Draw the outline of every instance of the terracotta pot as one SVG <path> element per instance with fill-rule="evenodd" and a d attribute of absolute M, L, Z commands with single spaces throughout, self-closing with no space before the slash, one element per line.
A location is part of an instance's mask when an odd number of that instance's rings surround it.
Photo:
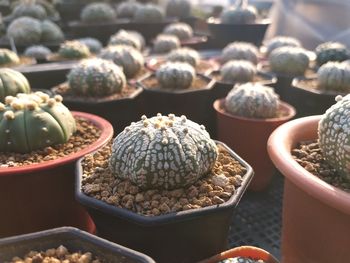
<path fill-rule="evenodd" d="M 217 263 L 222 260 L 230 258 L 241 257 L 250 258 L 254 260 L 262 260 L 266 263 L 279 263 L 279 261 L 271 254 L 263 249 L 252 246 L 243 246 L 239 247 L 233 248 L 232 249 L 225 251 L 210 258 L 199 262 L 197 263 Z"/>
<path fill-rule="evenodd" d="M 77 112 L 73 112 L 74 117 L 81 117 L 89 120 L 100 128 L 102 132 L 100 138 L 92 144 L 78 152 L 66 156 L 58 159 L 36 164 L 14 167 L 0 168 L 0 209 L 1 213 L 0 220 L 0 237 L 2 237 L 33 232 L 60 226 L 75 226 L 90 232 L 94 232 L 94 226 L 91 219 L 83 208 L 74 200 L 74 169 L 76 160 L 89 153 L 95 151 L 106 144 L 111 138 L 113 134 L 113 128 L 107 121 L 97 116 L 85 113 Z"/>
<path fill-rule="evenodd" d="M 17 256 L 22 257 L 30 251 L 32 250 L 41 251 L 46 251 L 47 249 L 56 248 L 63 244 L 70 252 L 75 252 L 82 251 L 83 253 L 87 252 L 91 252 L 93 256 L 97 257 L 104 262 L 119 262 L 142 263 L 155 263 L 152 259 L 145 255 L 122 246 L 110 242 L 75 228 L 69 227 L 63 227 L 39 232 L 2 239 L 0 239 L 0 262 L 10 262 L 13 257 Z"/>
<path fill-rule="evenodd" d="M 274 167 L 268 155 L 266 146 L 268 138 L 277 127 L 291 119 L 296 113 L 294 108 L 289 104 L 282 102 L 280 105 L 280 110 L 284 112 L 284 116 L 282 117 L 266 119 L 257 119 L 235 116 L 227 112 L 224 108 L 224 99 L 214 101 L 214 108 L 217 113 L 217 134 L 218 140 L 222 141 L 233 149 L 252 165 L 255 172 L 255 175 L 249 187 L 250 190 L 257 191 L 263 190 L 270 184 L 274 171 Z"/>
<path fill-rule="evenodd" d="M 203 259 L 227 249 L 228 233 L 230 227 L 232 215 L 234 211 L 245 191 L 253 175 L 252 168 L 234 152 L 221 142 L 215 142 L 219 145 L 229 151 L 231 155 L 245 167 L 247 171 L 243 178 L 242 184 L 231 198 L 223 204 L 173 213 L 157 216 L 144 216 L 125 209 L 113 206 L 84 194 L 81 189 L 82 183 L 82 169 L 81 162 L 77 163 L 76 176 L 76 197 L 79 202 L 87 208 L 96 225 L 99 236 L 142 252 L 150 256 L 160 263 L 191 263 Z"/>
<path fill-rule="evenodd" d="M 309 263 L 320 263 L 343 262 L 350 258 L 350 251 L 347 244 L 350 244 L 350 194 L 330 185 L 307 171 L 294 160 L 291 154 L 291 150 L 296 146 L 298 142 L 317 139 L 317 133 L 318 123 L 321 116 L 311 116 L 294 120 L 283 125 L 274 132 L 269 139 L 268 144 L 268 151 L 273 162 L 280 171 L 285 177 L 285 181 L 283 205 L 282 248 L 282 261 L 285 263 L 294 263 L 298 262 Z"/>

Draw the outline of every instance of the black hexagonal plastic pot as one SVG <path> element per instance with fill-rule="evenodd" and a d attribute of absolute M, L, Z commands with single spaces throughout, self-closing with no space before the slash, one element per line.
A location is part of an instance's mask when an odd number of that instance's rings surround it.
<path fill-rule="evenodd" d="M 230 226 L 232 216 L 235 209 L 247 188 L 253 176 L 253 171 L 249 164 L 248 164 L 224 144 L 220 142 L 215 142 L 220 146 L 226 149 L 247 171 L 243 178 L 242 184 L 231 198 L 223 204 L 152 217 L 148 217 L 134 213 L 126 209 L 116 207 L 86 195 L 81 190 L 83 173 L 81 164 L 82 158 L 76 167 L 76 198 L 78 202 L 85 206 L 96 225 L 98 235 L 112 241 L 142 252 L 150 256 L 160 263 L 193 263 L 218 253 L 226 249 L 228 244 L 228 233 Z"/>
<path fill-rule="evenodd" d="M 0 262 L 10 262 L 12 258 L 16 256 L 21 257 L 33 250 L 38 251 L 44 251 L 48 249 L 59 247 L 61 245 L 65 246 L 70 252 L 91 252 L 93 256 L 97 257 L 104 262 L 142 263 L 156 263 L 151 258 L 143 254 L 103 239 L 72 227 L 63 227 L 24 235 L 23 235 L 0 239 Z"/>

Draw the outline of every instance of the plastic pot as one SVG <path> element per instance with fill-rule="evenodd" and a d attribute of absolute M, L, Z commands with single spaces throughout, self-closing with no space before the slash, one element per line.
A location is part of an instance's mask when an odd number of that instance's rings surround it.
<path fill-rule="evenodd" d="M 85 100 L 83 97 L 77 98 L 63 96 L 64 100 L 64 103 L 70 110 L 87 112 L 93 114 L 103 117 L 113 125 L 114 134 L 116 135 L 120 132 L 133 121 L 135 121 L 139 119 L 143 113 L 142 88 L 138 87 L 129 97 L 116 99 L 105 99 Z"/>
<path fill-rule="evenodd" d="M 218 47 L 223 47 L 232 42 L 237 41 L 241 41 L 253 43 L 257 46 L 261 45 L 265 35 L 267 29 L 271 23 L 271 21 L 267 19 L 258 22 L 253 24 L 225 24 L 221 23 L 218 19 L 213 18 L 209 18 L 207 21 L 208 28 L 212 37 L 215 41 Z"/>
<path fill-rule="evenodd" d="M 88 196 L 81 192 L 82 176 L 82 171 L 81 160 L 76 167 L 76 198 L 81 204 L 85 206 L 96 224 L 98 235 L 109 240 L 116 242 L 147 254 L 160 263 L 192 263 L 206 258 L 227 248 L 227 241 L 231 218 L 235 208 L 238 204 L 246 189 L 253 175 L 252 168 L 234 152 L 221 142 L 216 143 L 229 151 L 233 157 L 241 163 L 248 170 L 244 176 L 242 184 L 228 201 L 222 204 L 203 208 L 184 211 L 157 216 L 145 216 L 137 214 L 126 209 L 119 208 L 108 204 Z"/>
<path fill-rule="evenodd" d="M 153 74 L 146 75 L 138 81 L 138 85 L 144 89 L 143 95 L 145 102 L 144 114 L 148 116 L 154 116 L 158 113 L 162 113 L 163 115 L 173 113 L 177 115 L 184 115 L 191 120 L 204 125 L 211 135 L 214 129 L 215 121 L 210 114 L 211 109 L 210 106 L 210 101 L 211 91 L 214 85 L 215 81 L 208 78 L 200 74 L 196 76 L 206 81 L 206 86 L 200 89 L 184 90 L 178 90 L 174 91 L 151 88 L 144 85 L 144 81 L 155 76 Z"/>
<path fill-rule="evenodd" d="M 41 251 L 46 251 L 47 249 L 56 248 L 63 244 L 70 252 L 76 252 L 81 251 L 82 253 L 91 252 L 93 256 L 97 257 L 104 262 L 114 262 L 137 263 L 155 263 L 152 259 L 145 255 L 119 245 L 100 238 L 75 228 L 69 227 L 63 227 L 44 231 L 2 239 L 0 239 L 0 261 L 2 262 L 11 261 L 12 258 L 16 256 L 22 257 L 32 250 Z"/>
<path fill-rule="evenodd" d="M 311 116 L 294 120 L 287 123 L 278 128 L 270 137 L 268 143 L 268 151 L 273 162 L 279 171 L 284 175 L 285 179 L 283 206 L 282 247 L 282 262 L 287 263 L 293 263 L 297 262 L 310 263 L 316 262 L 318 263 L 343 262 L 350 258 L 350 251 L 347 246 L 350 242 L 350 194 L 330 185 L 307 171 L 294 160 L 291 154 L 291 150 L 301 141 L 316 140 L 318 124 L 321 116 Z"/>
<path fill-rule="evenodd" d="M 289 104 L 282 102 L 280 104 L 280 109 L 284 114 L 282 117 L 263 119 L 246 118 L 228 113 L 224 108 L 224 99 L 216 100 L 213 105 L 217 115 L 217 139 L 225 143 L 239 154 L 250 164 L 251 164 L 255 172 L 255 175 L 249 187 L 250 190 L 257 191 L 263 190 L 270 184 L 274 171 L 274 166 L 269 157 L 266 146 L 268 138 L 277 127 L 282 124 L 293 118 L 296 113 L 294 108 Z"/>
<path fill-rule="evenodd" d="M 210 258 L 199 262 L 197 263 L 217 263 L 223 260 L 230 258 L 234 258 L 238 257 L 249 258 L 255 260 L 262 260 L 266 263 L 279 263 L 279 261 L 271 254 L 265 250 L 252 246 L 241 246 L 239 247 L 233 248 L 229 250 L 225 251 Z"/>
<path fill-rule="evenodd" d="M 85 113 L 77 112 L 73 112 L 74 116 L 83 118 L 89 120 L 101 129 L 101 135 L 99 139 L 89 146 L 77 152 L 58 159 L 19 167 L 12 167 L 0 168 L 0 211 L 2 211 L 0 219 L 0 237 L 4 237 L 33 232 L 66 225 L 75 226 L 90 232 L 94 232 L 94 226 L 86 211 L 74 200 L 74 176 L 75 162 L 84 155 L 94 151 L 105 145 L 111 138 L 113 134 L 113 128 L 107 121 L 97 116 Z"/>

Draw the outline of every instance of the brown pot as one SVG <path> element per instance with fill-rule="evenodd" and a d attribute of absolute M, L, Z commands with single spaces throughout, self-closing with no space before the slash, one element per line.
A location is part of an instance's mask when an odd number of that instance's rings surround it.
<path fill-rule="evenodd" d="M 243 157 L 253 168 L 255 172 L 255 175 L 249 187 L 250 190 L 257 191 L 264 190 L 269 184 L 274 173 L 274 167 L 268 155 L 266 147 L 267 141 L 272 132 L 280 125 L 291 119 L 296 113 L 295 109 L 287 103 L 281 102 L 280 106 L 280 110 L 284 112 L 283 116 L 281 117 L 266 119 L 258 119 L 235 116 L 225 111 L 224 106 L 224 99 L 214 101 L 214 108 L 217 114 L 217 134 L 218 140 L 222 141 Z"/>
<path fill-rule="evenodd" d="M 279 261 L 272 255 L 268 252 L 260 248 L 259 248 L 252 246 L 243 246 L 234 248 L 231 249 L 223 252 L 208 259 L 198 262 L 199 263 L 217 263 L 220 261 L 230 258 L 241 257 L 250 258 L 256 260 L 262 260 L 266 263 L 279 263 Z"/>
<path fill-rule="evenodd" d="M 347 262 L 350 258 L 350 251 L 348 247 L 350 243 L 350 194 L 330 185 L 307 171 L 294 160 L 291 154 L 291 151 L 299 141 L 313 140 L 317 138 L 317 129 L 320 116 L 311 116 L 309 117 L 301 118 L 287 123 L 278 128 L 270 137 L 268 143 L 268 151 L 273 162 L 285 177 L 283 208 L 282 249 L 282 261 L 285 263 L 314 263 Z"/>

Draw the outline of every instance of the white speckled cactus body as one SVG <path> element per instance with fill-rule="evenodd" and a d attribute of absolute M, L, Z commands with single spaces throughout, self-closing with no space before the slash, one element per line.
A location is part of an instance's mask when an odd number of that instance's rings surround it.
<path fill-rule="evenodd" d="M 25 16 L 35 18 L 41 20 L 46 19 L 47 17 L 47 13 L 44 7 L 40 5 L 35 3 L 35 1 L 23 1 L 14 7 L 14 8 L 11 15 L 12 18 L 16 18 Z"/>
<path fill-rule="evenodd" d="M 338 61 L 340 62 L 345 60 L 350 59 L 350 52 L 344 44 L 337 42 L 328 42 L 318 45 L 315 50 L 316 56 L 316 60 L 318 65 L 323 65 L 323 64 L 328 62 L 329 61 Z"/>
<path fill-rule="evenodd" d="M 0 152 L 12 152 L 27 153 L 31 151 L 44 148 L 50 146 L 67 142 L 76 130 L 76 125 L 75 120 L 71 113 L 62 103 L 62 96 L 56 96 L 51 99 L 48 95 L 41 92 L 30 94 L 19 94 L 15 97 L 9 96 L 5 98 L 5 104 L 0 103 Z"/>
<path fill-rule="evenodd" d="M 237 0 L 234 6 L 224 10 L 221 15 L 220 18 L 222 23 L 227 24 L 250 24 L 255 22 L 257 18 L 257 11 L 255 7 L 253 6 L 248 5 L 248 0 Z"/>
<path fill-rule="evenodd" d="M 12 69 L 8 68 L 0 68 L 0 102 L 4 102 L 6 96 L 15 96 L 19 93 L 29 93 L 31 89 L 28 81 L 25 76 L 21 73 Z"/>
<path fill-rule="evenodd" d="M 179 40 L 178 37 L 177 37 L 173 35 L 168 35 L 162 34 L 157 36 L 154 42 L 153 48 L 153 52 L 156 53 L 167 53 L 173 50 L 180 48 L 181 45 Z"/>
<path fill-rule="evenodd" d="M 256 66 L 252 63 L 248 61 L 242 60 L 231 60 L 233 61 L 229 61 L 222 66 L 220 70 L 221 78 L 222 76 L 222 81 L 229 83 L 233 83 L 240 82 L 240 83 L 249 82 L 253 81 L 254 77 L 257 73 L 257 71 Z"/>
<path fill-rule="evenodd" d="M 113 22 L 116 18 L 116 12 L 109 4 L 96 2 L 87 5 L 84 8 L 81 12 L 80 17 L 81 21 L 85 23 L 102 23 Z"/>
<path fill-rule="evenodd" d="M 273 38 L 266 42 L 266 55 L 269 55 L 274 49 L 285 46 L 296 47 L 301 47 L 301 44 L 299 40 L 295 38 L 286 36 L 277 36 Z"/>
<path fill-rule="evenodd" d="M 256 46 L 250 43 L 244 42 L 235 42 L 228 44 L 223 50 L 221 55 L 221 59 L 222 63 L 224 63 L 230 60 L 247 60 L 253 63 L 253 64 L 257 64 L 258 62 L 258 58 L 259 52 Z"/>
<path fill-rule="evenodd" d="M 16 19 L 11 22 L 7 29 L 7 34 L 8 38 L 12 38 L 16 44 L 27 45 L 31 45 L 39 43 L 41 39 L 42 29 L 40 20 L 35 19 L 30 17 L 21 17 Z"/>
<path fill-rule="evenodd" d="M 196 76 L 195 69 L 190 65 L 186 63 L 180 62 L 168 62 L 162 65 L 157 69 L 156 73 L 156 77 L 161 88 L 166 89 L 185 89 L 189 88 L 192 84 Z"/>
<path fill-rule="evenodd" d="M 76 40 L 71 40 L 73 41 L 66 41 L 60 45 L 60 47 L 58 53 L 62 58 L 73 59 L 86 58 L 90 56 L 91 54 L 89 48 L 84 44 Z"/>
<path fill-rule="evenodd" d="M 339 92 L 346 93 L 350 92 L 350 67 L 347 63 L 333 62 L 327 62 L 320 67 L 317 72 L 318 85 L 322 90 Z"/>
<path fill-rule="evenodd" d="M 113 61 L 116 64 L 122 67 L 125 74 L 128 78 L 135 77 L 144 67 L 144 59 L 142 54 L 136 49 L 130 46 L 118 45 L 114 46 L 110 46 L 102 50 L 99 55 L 101 58 Z"/>
<path fill-rule="evenodd" d="M 91 53 L 99 53 L 103 47 L 102 43 L 97 39 L 96 38 L 86 37 L 87 38 L 82 38 L 78 39 L 78 41 L 86 45 L 89 49 Z"/>
<path fill-rule="evenodd" d="M 254 260 L 249 258 L 239 257 L 234 257 L 236 258 L 231 258 L 225 259 L 217 263 L 262 263 L 262 261 L 260 260 Z"/>
<path fill-rule="evenodd" d="M 269 56 L 269 60 L 270 66 L 272 71 L 278 74 L 284 74 L 290 76 L 302 76 L 305 72 L 309 65 L 309 58 L 307 52 L 303 48 L 295 47 L 281 47 L 272 51 Z"/>
<path fill-rule="evenodd" d="M 173 50 L 166 56 L 166 61 L 177 62 L 184 62 L 189 64 L 195 67 L 199 64 L 200 59 L 200 55 L 199 54 L 196 50 L 189 48 L 181 48 Z"/>
<path fill-rule="evenodd" d="M 71 90 L 71 92 L 77 95 L 81 95 L 91 97 L 95 96 L 100 97 L 111 95 L 120 92 L 126 85 L 126 78 L 121 68 L 113 63 L 113 62 L 97 58 L 87 59 L 82 61 L 71 70 L 67 76 L 68 84 Z"/>
<path fill-rule="evenodd" d="M 119 18 L 133 18 L 137 10 L 141 5 L 137 1 L 133 0 L 129 0 L 127 1 L 121 2 L 118 6 L 116 10 L 117 16 Z"/>
<path fill-rule="evenodd" d="M 159 114 L 155 117 L 149 118 L 143 116 L 141 121 L 132 124 L 116 137 L 113 143 L 110 161 L 110 169 L 117 177 L 128 179 L 140 187 L 146 189 L 158 188 L 167 189 L 172 189 L 191 185 L 211 171 L 216 161 L 218 154 L 218 150 L 215 142 L 210 137 L 205 128 L 189 120 L 184 116 L 178 117 L 172 114 L 165 116 Z"/>
<path fill-rule="evenodd" d="M 44 46 L 40 45 L 33 45 L 35 46 L 31 46 L 25 49 L 24 54 L 26 56 L 31 57 L 37 59 L 43 59 L 47 58 L 48 55 L 52 54 L 51 50 L 48 48 Z"/>
<path fill-rule="evenodd" d="M 320 148 L 326 161 L 331 165 L 346 179 L 350 182 L 350 110 L 350 95 L 344 96 L 346 97 L 336 96 L 337 103 L 330 107 L 322 117 L 318 126 L 318 140 Z"/>
<path fill-rule="evenodd" d="M 225 99 L 225 107 L 226 111 L 235 115 L 250 118 L 272 118 L 277 117 L 279 106 L 279 96 L 274 92 L 273 88 L 269 87 L 256 83 L 245 83 L 247 84 L 237 85 L 230 91 Z"/>
<path fill-rule="evenodd" d="M 63 39 L 65 38 L 63 33 L 59 26 L 56 25 L 56 24 L 49 20 L 43 20 L 41 24 L 41 28 L 42 32 L 41 37 L 41 42 L 46 43 L 59 43 L 65 40 Z"/>
<path fill-rule="evenodd" d="M 164 11 L 159 7 L 155 5 L 151 4 L 145 4 L 147 5 L 143 5 L 138 8 L 134 16 L 133 20 L 138 23 L 158 23 L 163 21 L 165 17 Z"/>
<path fill-rule="evenodd" d="M 143 49 L 145 45 L 145 41 L 142 35 L 136 31 L 128 30 L 119 30 L 117 33 L 111 36 L 108 45 L 126 45 L 131 46 L 137 49 L 137 50 L 141 50 Z"/>
<path fill-rule="evenodd" d="M 193 37 L 193 30 L 191 26 L 185 23 L 178 22 L 180 23 L 174 23 L 169 25 L 164 28 L 163 32 L 164 34 L 173 35 L 177 36 L 180 40 L 187 40 Z"/>
<path fill-rule="evenodd" d="M 190 17 L 192 9 L 192 6 L 190 1 L 188 0 L 170 0 L 167 2 L 166 9 L 166 13 L 168 17 L 174 17 L 185 18 Z"/>
<path fill-rule="evenodd" d="M 14 52 L 8 49 L 0 48 L 0 65 L 4 66 L 5 65 L 16 65 L 20 63 L 20 60 L 17 54 Z"/>

